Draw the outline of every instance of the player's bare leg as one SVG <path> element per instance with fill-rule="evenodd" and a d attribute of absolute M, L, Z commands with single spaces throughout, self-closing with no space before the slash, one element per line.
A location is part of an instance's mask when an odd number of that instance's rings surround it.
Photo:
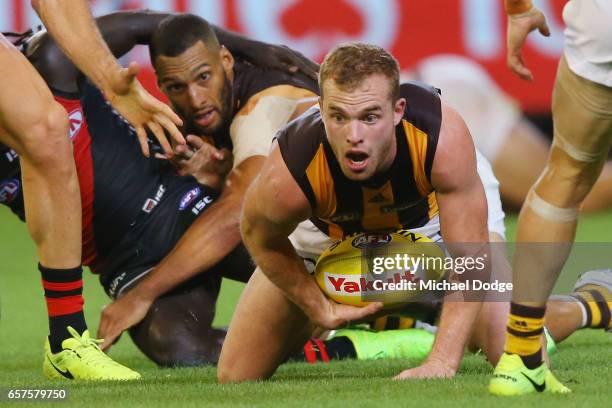
<path fill-rule="evenodd" d="M 313 331 L 308 319 L 297 305 L 288 300 L 281 290 L 272 283 L 258 268 L 254 273 L 242 294 L 237 306 L 222 349 L 217 370 L 218 382 L 225 383 L 269 378 L 288 356 L 302 347 Z"/>
<path fill-rule="evenodd" d="M 49 318 L 50 334 L 45 349 L 44 373 L 50 378 L 109 379 L 131 379 L 140 378 L 138 374 L 116 363 L 106 356 L 89 337 L 83 314 L 81 254 L 81 204 L 78 180 L 69 137 L 67 112 L 55 101 L 43 80 L 20 52 L 0 34 L 0 141 L 16 151 L 20 158 L 26 219 L 29 231 L 37 247 Z"/>
<path fill-rule="evenodd" d="M 544 136 L 532 125 L 523 119 L 515 125 L 511 133 L 506 139 L 492 163 L 494 172 L 500 183 L 500 191 L 505 205 L 519 210 L 531 188 L 545 168 L 550 150 L 550 146 L 546 141 Z M 582 212 L 592 212 L 603 211 L 612 207 L 612 162 L 607 161 L 601 174 L 590 192 L 586 197 L 581 208 Z M 517 167 L 517 160 L 521 161 L 521 165 Z"/>
<path fill-rule="evenodd" d="M 0 97 L 0 139 L 20 155 L 23 176 L 26 211 L 28 228 L 37 246 L 39 259 L 43 265 L 49 268 L 73 268 L 81 265 L 81 208 L 78 181 L 72 153 L 72 148 L 68 135 L 68 119 L 65 109 L 54 100 L 51 93 L 43 80 L 22 54 L 4 37 L 0 35 L 0 79 L 2 91 Z"/>
<path fill-rule="evenodd" d="M 517 236 L 518 243 L 513 274 L 514 292 L 508 324 L 505 352 L 490 384 L 490 391 L 496 393 L 515 393 L 511 388 L 504 385 L 512 367 L 518 367 L 522 364 L 528 370 L 546 372 L 546 378 L 537 388 L 552 388 L 552 391 L 563 392 L 569 391 L 555 380 L 550 372 L 542 371 L 542 358 L 540 342 L 546 308 L 546 302 L 571 249 L 575 234 L 580 206 L 597 179 L 606 161 L 612 134 L 612 113 L 609 109 L 612 98 L 612 89 L 589 81 L 574 74 L 563 58 L 559 65 L 553 98 L 553 115 L 555 132 L 552 150 L 545 170 L 530 192 L 520 214 Z"/>
<path fill-rule="evenodd" d="M 63 107 L 55 101 L 43 80 L 22 54 L 6 39 L 0 35 L 0 140 L 16 151 L 20 157 L 26 218 L 29 231 L 37 247 L 50 320 L 51 344 L 54 351 L 60 351 L 62 340 L 71 337 L 65 327 L 72 326 L 80 333 L 87 329 L 83 315 L 81 256 L 81 206 L 78 181 L 69 137 L 67 113 Z"/>

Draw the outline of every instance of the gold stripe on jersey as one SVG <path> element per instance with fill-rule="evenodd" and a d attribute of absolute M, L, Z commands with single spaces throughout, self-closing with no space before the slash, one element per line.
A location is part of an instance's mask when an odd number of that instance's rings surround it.
<path fill-rule="evenodd" d="M 335 240 L 339 240 L 343 238 L 344 236 L 344 232 L 341 227 L 336 224 L 332 223 L 328 224 L 328 236 L 333 239 Z"/>
<path fill-rule="evenodd" d="M 425 172 L 425 162 L 427 154 L 428 138 L 427 134 L 416 127 L 411 123 L 404 119 L 402 119 L 403 126 L 408 143 L 413 169 L 414 176 L 417 188 L 422 197 L 428 195 L 433 189 L 429 181 Z"/>
<path fill-rule="evenodd" d="M 428 196 L 428 205 L 429 207 L 428 216 L 430 220 L 439 214 L 439 209 L 437 201 L 435 192 L 431 192 Z"/>
<path fill-rule="evenodd" d="M 306 170 L 306 175 L 316 198 L 317 206 L 317 216 L 324 219 L 331 217 L 336 212 L 336 196 L 333 177 L 332 177 L 324 150 L 323 144 L 321 144 L 312 160 L 310 162 Z"/>
<path fill-rule="evenodd" d="M 401 227 L 397 212 L 385 212 L 381 209 L 386 206 L 394 204 L 394 195 L 390 179 L 381 188 L 374 188 L 362 187 L 363 201 L 363 215 L 362 225 L 365 230 L 388 230 Z"/>

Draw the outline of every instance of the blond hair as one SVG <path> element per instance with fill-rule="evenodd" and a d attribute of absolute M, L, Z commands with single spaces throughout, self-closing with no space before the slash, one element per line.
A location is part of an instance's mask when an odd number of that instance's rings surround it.
<path fill-rule="evenodd" d="M 399 97 L 399 65 L 396 59 L 387 51 L 377 45 L 355 42 L 338 45 L 328 53 L 321 65 L 319 73 L 319 89 L 323 98 L 323 85 L 326 80 L 333 79 L 337 86 L 344 90 L 351 91 L 357 88 L 364 80 L 373 75 L 380 74 L 389 79 L 390 89 L 390 98 L 395 102 Z"/>

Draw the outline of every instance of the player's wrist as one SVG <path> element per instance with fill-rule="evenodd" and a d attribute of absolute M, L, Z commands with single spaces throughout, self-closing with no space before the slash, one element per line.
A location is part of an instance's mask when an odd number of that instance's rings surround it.
<path fill-rule="evenodd" d="M 439 355 L 439 353 L 432 351 L 425 361 L 424 365 L 431 365 L 436 367 L 440 370 L 444 372 L 447 376 L 451 377 L 455 375 L 459 369 L 461 358 L 457 359 L 449 358 Z"/>
<path fill-rule="evenodd" d="M 505 0 L 504 3 L 506 14 L 511 18 L 519 16 L 529 12 L 534 9 L 533 5 L 532 0 Z"/>
<path fill-rule="evenodd" d="M 146 278 L 138 284 L 128 293 L 132 295 L 135 299 L 142 303 L 152 304 L 156 298 L 160 296 L 157 289 L 155 285 L 149 285 Z"/>

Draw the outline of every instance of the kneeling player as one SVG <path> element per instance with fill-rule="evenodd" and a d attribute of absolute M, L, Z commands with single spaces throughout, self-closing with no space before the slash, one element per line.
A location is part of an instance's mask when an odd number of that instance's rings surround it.
<path fill-rule="evenodd" d="M 260 270 L 255 273 L 242 297 L 223 350 L 219 368 L 219 380 L 226 381 L 266 378 L 289 356 L 312 331 L 313 324 L 328 327 L 362 317 L 376 307 L 357 309 L 327 301 L 307 274 L 291 246 L 303 257 L 314 254 L 314 260 L 325 246 L 317 245 L 316 231 L 302 223 L 291 237 L 291 243 L 285 239 L 298 223 L 312 213 L 319 227 L 331 235 L 368 229 L 377 231 L 411 224 L 433 238 L 440 239 L 440 227 L 447 242 L 457 238 L 457 228 L 463 227 L 463 240 L 476 241 L 482 188 L 472 184 L 470 172 L 450 171 L 443 157 L 453 143 L 461 143 L 462 136 L 469 136 L 458 117 L 446 107 L 442 109 L 444 121 L 440 118 L 441 106 L 436 93 L 414 84 L 402 86 L 402 96 L 408 99 L 409 112 L 395 111 L 402 102 L 385 104 L 391 92 L 385 81 L 393 82 L 393 69 L 383 65 L 392 58 L 362 46 L 340 48 L 326 60 L 338 65 L 331 75 L 322 68 L 322 113 L 311 111 L 283 131 L 262 175 L 247 199 L 243 224 L 245 241 L 262 270 L 269 273 L 269 279 Z M 402 373 L 401 377 L 432 377 L 454 375 L 471 329 L 470 317 L 475 316 L 475 304 L 446 304 L 442 312 L 440 332 L 427 362 L 422 367 Z M 488 302 L 482 310 L 470 342 L 471 346 L 483 349 L 490 360 L 495 363 L 502 351 L 505 318 L 509 304 Z M 367 60 L 366 55 L 380 64 L 369 71 L 357 62 Z M 454 328 L 448 321 L 448 309 L 460 310 L 464 315 L 457 315 Z M 468 164 L 473 148 L 459 145 L 457 150 L 465 154 Z M 338 78 L 351 78 L 355 81 L 352 88 L 346 82 L 338 86 Z M 451 343 L 448 333 L 455 333 L 464 342 Z M 242 340 L 249 338 L 249 354 L 244 355 Z M 366 72 L 354 77 L 353 64 Z M 388 143 L 371 141 L 376 133 Z M 455 186 L 445 185 L 456 177 L 461 177 Z M 317 342 L 310 350 L 321 349 L 325 344 Z M 463 197 L 465 206 L 456 206 L 458 197 Z M 387 122 L 398 124 L 403 115 L 402 123 L 394 130 Z M 284 198 L 272 203 L 264 196 Z M 334 79 L 327 89 L 326 74 Z M 437 216 L 436 199 L 440 205 L 440 222 Z M 402 212 L 408 205 L 412 212 Z M 382 211 L 383 207 L 398 211 Z"/>
<path fill-rule="evenodd" d="M 248 192 L 242 223 L 243 239 L 259 267 L 249 282 L 239 303 L 221 354 L 218 371 L 219 381 L 226 382 L 270 377 L 280 363 L 307 339 L 314 325 L 325 328 L 334 328 L 349 321 L 363 318 L 378 311 L 379 305 L 357 308 L 330 302 L 309 276 L 288 237 L 298 224 L 309 217 L 323 232 L 337 238 L 352 232 L 389 230 L 398 228 L 419 229 L 434 239 L 439 231 L 447 244 L 463 242 L 488 243 L 486 197 L 476 169 L 474 146 L 465 124 L 455 112 L 442 104 L 436 91 L 418 84 L 406 84 L 400 88 L 398 64 L 392 56 L 380 48 L 363 44 L 339 46 L 326 57 L 320 71 L 321 109 L 312 109 L 282 131 L 258 180 Z M 445 302 L 436 341 L 426 364 L 403 374 L 421 377 L 449 377 L 456 372 L 481 306 L 480 302 Z M 249 353 L 243 352 L 246 338 L 249 342 Z"/>

